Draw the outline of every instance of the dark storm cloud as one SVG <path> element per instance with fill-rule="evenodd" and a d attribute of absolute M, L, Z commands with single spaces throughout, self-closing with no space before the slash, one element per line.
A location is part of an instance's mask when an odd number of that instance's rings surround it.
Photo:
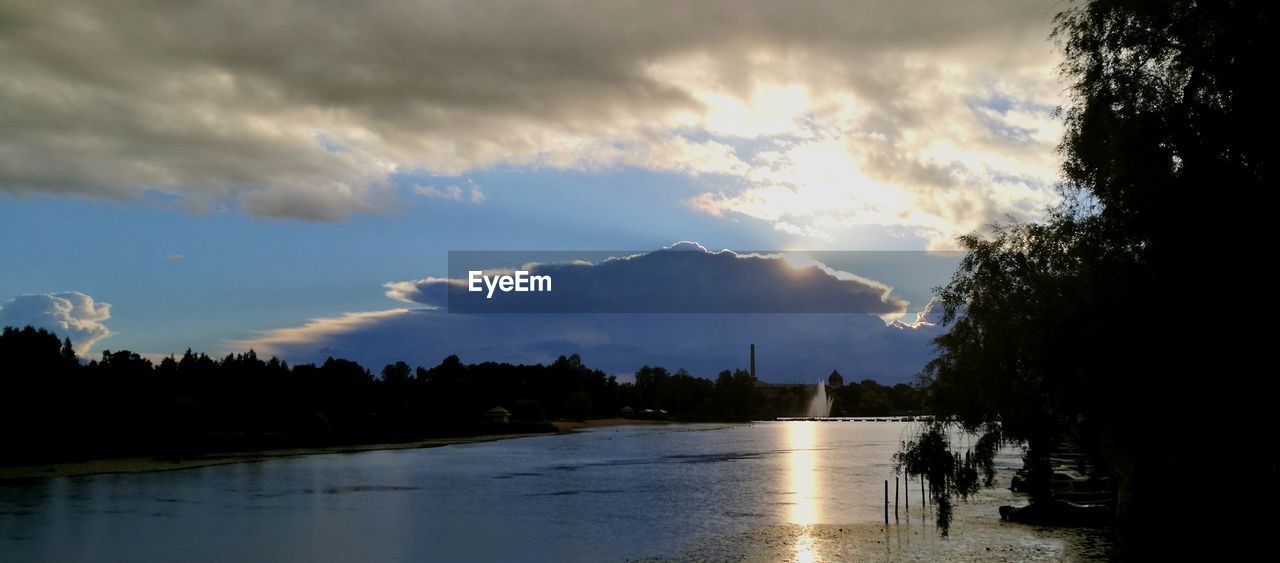
<path fill-rule="evenodd" d="M 451 273 L 452 279 L 429 278 L 417 281 L 386 284 L 388 297 L 445 309 L 451 312 L 488 313 L 863 313 L 878 315 L 901 315 L 908 304 L 890 296 L 891 287 L 814 264 L 797 266 L 778 256 L 741 255 L 728 250 L 712 252 L 692 242 L 682 242 L 662 250 L 607 259 L 594 264 L 585 262 L 530 264 L 520 268 L 531 276 L 550 276 L 550 292 L 496 293 L 468 291 L 465 267 Z M 489 276 L 508 275 L 510 271 L 491 271 Z M 478 253 L 477 261 L 486 255 Z"/>
<path fill-rule="evenodd" d="M 779 259 L 709 251 L 696 243 L 682 242 L 662 250 L 576 268 L 592 284 L 618 283 L 610 295 L 648 308 L 614 303 L 594 315 L 558 312 L 534 314 L 446 312 L 440 309 L 399 309 L 355 313 L 313 320 L 301 326 L 271 330 L 256 338 L 233 343 L 236 348 L 249 348 L 295 361 L 321 361 L 328 356 L 352 358 L 372 367 L 402 360 L 418 365 L 432 365 L 455 353 L 465 361 L 548 362 L 563 354 L 579 353 L 588 364 L 614 373 L 630 373 L 644 365 L 684 367 L 699 375 L 712 376 L 721 370 L 745 367 L 747 345 L 757 344 L 762 380 L 816 382 L 835 369 L 858 380 L 867 377 L 893 383 L 910 381 L 934 354 L 932 340 L 939 332 L 936 306 L 927 305 L 912 323 L 886 322 L 881 317 L 904 311 L 905 304 L 889 296 L 888 287 L 841 271 L 840 278 L 823 269 L 794 268 Z M 388 297 L 408 303 L 441 305 L 448 299 L 443 278 L 386 284 Z M 712 305 L 674 309 L 662 296 L 665 279 L 687 280 L 693 278 L 716 279 L 716 291 L 684 291 Z M 789 312 L 762 314 L 733 300 L 757 300 L 790 307 Z M 560 303 L 562 312 L 598 298 L 570 290 L 569 297 L 582 303 Z M 803 314 L 814 303 L 837 307 L 822 314 Z M 756 276 L 775 286 L 764 288 Z"/>

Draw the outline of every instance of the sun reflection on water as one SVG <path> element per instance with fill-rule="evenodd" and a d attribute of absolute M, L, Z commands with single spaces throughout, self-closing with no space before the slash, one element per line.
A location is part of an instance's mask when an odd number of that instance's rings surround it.
<path fill-rule="evenodd" d="M 793 496 L 788 517 L 789 522 L 801 526 L 795 545 L 795 561 L 814 562 L 819 559 L 809 526 L 818 523 L 820 519 L 819 488 L 819 481 L 816 468 L 816 423 L 804 421 L 787 422 L 787 436 L 789 453 L 787 457 L 787 470 L 789 490 Z"/>

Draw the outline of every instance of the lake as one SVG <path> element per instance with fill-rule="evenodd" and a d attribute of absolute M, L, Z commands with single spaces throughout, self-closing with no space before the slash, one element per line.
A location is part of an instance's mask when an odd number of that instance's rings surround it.
<path fill-rule="evenodd" d="M 61 478 L 0 485 L 0 558 L 8 561 L 165 560 L 198 561 L 257 560 L 613 560 L 672 556 L 702 542 L 772 525 L 877 523 L 883 519 L 884 479 L 892 479 L 891 455 L 915 431 L 912 422 L 786 422 L 739 425 L 681 424 L 598 428 L 579 432 L 422 449 L 305 456 L 176 471 Z M 919 481 L 910 498 L 919 505 Z"/>

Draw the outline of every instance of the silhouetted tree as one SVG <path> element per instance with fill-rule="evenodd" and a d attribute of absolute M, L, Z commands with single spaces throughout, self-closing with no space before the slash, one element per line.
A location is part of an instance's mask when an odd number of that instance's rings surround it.
<path fill-rule="evenodd" d="M 1240 404 L 1192 382 L 1207 373 L 1259 374 L 1261 338 L 1235 330 L 1225 342 L 1219 336 L 1221 308 L 1203 300 L 1207 279 L 1251 282 L 1235 258 L 1261 250 L 1263 208 L 1251 202 L 1272 187 L 1274 150 L 1268 147 L 1276 116 L 1267 84 L 1272 66 L 1268 48 L 1274 23 L 1269 3 L 1094 0 L 1060 14 L 1054 35 L 1066 55 L 1062 70 L 1072 89 L 1065 116 L 1063 201 L 1043 223 L 999 225 L 992 237 L 966 236 L 959 240 L 968 253 L 951 282 L 939 291 L 949 332 L 937 340 L 940 355 L 925 371 L 930 411 L 969 429 L 1026 444 L 1035 495 L 1043 498 L 1049 453 L 1061 436 L 1077 436 L 1098 465 L 1119 476 L 1118 518 L 1126 555 L 1149 556 L 1169 537 L 1206 536 L 1188 514 L 1209 514 L 1208 496 L 1178 494 L 1204 485 L 1200 480 L 1230 458 L 1235 472 L 1273 483 L 1277 472 L 1276 449 L 1251 440 L 1250 429 L 1267 428 L 1263 398 L 1274 396 L 1274 377 L 1253 382 L 1259 392 Z M 1241 408 L 1237 414 L 1199 413 L 1203 423 L 1183 431 L 1176 415 L 1189 407 L 1227 404 Z M 1202 446 L 1198 455 L 1187 455 L 1188 440 Z M 1275 499 L 1274 487 L 1266 487 L 1265 498 Z"/>
<path fill-rule="evenodd" d="M 382 371 L 382 382 L 390 384 L 401 384 L 410 382 L 411 367 L 406 363 L 401 360 L 393 364 L 387 364 Z"/>
<path fill-rule="evenodd" d="M 726 370 L 719 373 L 715 385 L 715 391 L 723 419 L 739 421 L 749 420 L 757 414 L 757 403 L 756 380 L 747 370 L 739 369 L 733 372 Z"/>
<path fill-rule="evenodd" d="M 64 338 L 62 346 L 60 350 L 60 354 L 64 364 L 68 366 L 75 364 L 78 360 L 69 337 L 68 338 Z"/>

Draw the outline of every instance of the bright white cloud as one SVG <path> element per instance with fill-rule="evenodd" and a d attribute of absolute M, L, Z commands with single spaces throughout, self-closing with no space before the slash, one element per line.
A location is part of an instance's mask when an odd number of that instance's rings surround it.
<path fill-rule="evenodd" d="M 399 302 L 420 305 L 441 306 L 447 300 L 446 289 L 443 285 L 451 282 L 446 278 L 438 278 L 429 276 L 418 280 L 390 282 L 383 285 L 386 290 L 384 294 L 389 298 Z"/>
<path fill-rule="evenodd" d="M 831 103 L 814 102 L 803 120 L 797 120 L 787 136 L 770 137 L 750 160 L 742 190 L 703 193 L 688 201 L 695 208 L 717 216 L 736 213 L 768 221 L 780 230 L 795 234 L 822 236 L 857 225 L 905 225 L 917 229 L 936 248 L 948 248 L 954 235 L 980 228 L 1003 216 L 1026 217 L 1036 215 L 1057 199 L 1053 189 L 1060 163 L 1054 149 L 1062 127 L 1050 114 L 1057 98 L 1041 95 L 1054 90 L 1040 86 L 1018 90 L 997 90 L 988 84 L 996 78 L 974 68 L 942 74 L 922 73 L 911 83 L 923 93 L 909 93 L 884 109 L 884 100 L 862 99 L 856 90 L 834 91 Z M 1054 83 L 1046 71 L 1040 82 Z M 877 107 L 890 111 L 858 111 Z M 995 105 L 1013 104 L 1002 111 Z"/>
<path fill-rule="evenodd" d="M 941 325 L 943 313 L 943 307 L 939 299 L 936 297 L 927 302 L 917 313 L 915 320 L 911 322 L 904 322 L 900 320 L 896 320 L 891 323 L 891 326 L 902 329 L 933 329 Z"/>
<path fill-rule="evenodd" d="M 96 301 L 90 296 L 76 291 L 19 295 L 0 305 L 0 326 L 24 327 L 28 325 L 52 331 L 60 337 L 70 338 L 78 355 L 88 357 L 97 341 L 112 335 L 103 322 L 110 319 L 110 304 Z"/>

